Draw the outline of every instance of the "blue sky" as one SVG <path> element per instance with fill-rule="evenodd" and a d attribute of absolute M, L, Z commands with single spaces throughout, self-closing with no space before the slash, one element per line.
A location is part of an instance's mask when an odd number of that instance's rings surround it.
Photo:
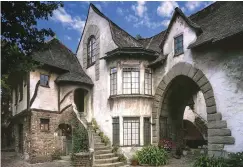
<path fill-rule="evenodd" d="M 160 2 L 156 1 L 146 1 L 148 2 L 140 1 L 101 1 L 97 2 L 97 1 L 90 2 L 66 1 L 63 8 L 60 8 L 56 10 L 51 18 L 47 21 L 39 21 L 38 27 L 43 28 L 51 28 L 56 34 L 57 38 L 65 44 L 69 48 L 75 53 L 84 27 L 88 12 L 89 4 L 92 3 L 103 13 L 114 22 L 126 31 L 133 36 L 139 34 L 143 37 L 149 37 L 159 33 L 166 28 L 170 20 L 174 10 L 177 6 L 188 16 L 204 8 L 212 3 L 208 1 L 164 1 Z"/>

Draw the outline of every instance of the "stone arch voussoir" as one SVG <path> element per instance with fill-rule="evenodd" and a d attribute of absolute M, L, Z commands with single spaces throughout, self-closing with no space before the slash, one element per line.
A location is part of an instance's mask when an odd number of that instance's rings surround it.
<path fill-rule="evenodd" d="M 223 153 L 224 145 L 234 144 L 235 140 L 231 135 L 230 129 L 227 129 L 227 122 L 224 120 L 222 120 L 222 115 L 217 110 L 213 89 L 209 81 L 202 71 L 188 63 L 181 62 L 174 65 L 164 76 L 158 86 L 155 93 L 152 113 L 152 117 L 153 127 L 152 125 L 153 135 L 152 141 L 154 144 L 158 143 L 159 137 L 159 116 L 163 106 L 163 103 L 166 103 L 165 97 L 167 93 L 172 80 L 179 75 L 183 75 L 188 77 L 192 79 L 197 85 L 203 93 L 206 105 L 208 126 L 208 155 L 223 156 L 222 151 Z"/>

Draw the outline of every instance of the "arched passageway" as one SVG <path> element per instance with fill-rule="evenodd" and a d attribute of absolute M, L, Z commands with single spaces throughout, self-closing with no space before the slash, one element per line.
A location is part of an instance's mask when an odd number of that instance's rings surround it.
<path fill-rule="evenodd" d="M 190 105 L 192 100 L 192 96 L 199 91 L 202 92 L 205 100 L 207 117 L 208 125 L 208 154 L 217 156 L 221 156 L 225 144 L 234 144 L 235 139 L 231 135 L 230 129 L 227 129 L 227 122 L 223 120 L 221 113 L 217 112 L 217 108 L 213 91 L 211 84 L 201 70 L 198 69 L 187 63 L 182 63 L 182 62 L 173 66 L 169 71 L 163 78 L 159 84 L 156 90 L 153 106 L 152 116 L 153 142 L 155 144 L 159 142 L 160 138 L 165 136 L 170 137 L 176 142 L 176 147 L 179 148 L 183 147 L 183 138 L 184 134 L 183 127 L 183 117 L 184 111 L 186 106 Z M 169 125 L 166 128 L 165 125 Z"/>
<path fill-rule="evenodd" d="M 63 154 L 65 155 L 69 155 L 72 151 L 72 126 L 68 124 L 62 123 L 58 125 L 58 134 L 59 138 L 61 141 L 62 145 L 62 149 L 61 149 Z"/>
<path fill-rule="evenodd" d="M 160 128 L 161 130 L 160 135 L 160 139 L 167 138 L 171 138 L 174 143 L 176 143 L 176 148 L 184 148 L 185 146 L 185 131 L 183 125 L 183 119 L 184 113 L 186 106 L 191 105 L 192 105 L 193 100 L 192 99 L 195 94 L 200 90 L 198 86 L 194 83 L 195 82 L 186 76 L 181 75 L 176 77 L 172 80 L 167 92 L 166 92 L 162 108 L 160 115 Z M 167 133 L 169 132 L 164 133 L 164 130 L 168 130 L 167 129 L 171 132 Z M 163 122 L 166 121 L 167 125 Z"/>

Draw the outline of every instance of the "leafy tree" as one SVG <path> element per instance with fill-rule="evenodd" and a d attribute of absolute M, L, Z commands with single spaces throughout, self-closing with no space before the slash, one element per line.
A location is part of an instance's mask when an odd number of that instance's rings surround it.
<path fill-rule="evenodd" d="M 26 2 L 8 1 L 10 2 L 2 2 L 1 19 L 1 26 L 2 30 L 1 34 L 1 38 L 2 46 L 1 44 L 2 54 L 2 75 L 8 74 L 12 72 L 19 71 L 24 71 L 30 68 L 32 65 L 30 57 L 28 56 L 32 51 L 41 47 L 44 43 L 45 38 L 49 36 L 54 36 L 54 32 L 50 29 L 37 29 L 37 21 L 42 19 L 46 20 L 53 15 L 53 11 L 64 4 L 61 2 L 30 2 L 32 1 Z"/>
<path fill-rule="evenodd" d="M 137 34 L 136 37 L 137 40 L 142 39 L 142 36 L 139 34 Z"/>
<path fill-rule="evenodd" d="M 10 97 L 9 76 L 14 73 L 16 74 L 20 72 L 22 73 L 28 71 L 37 65 L 37 64 L 32 61 L 30 56 L 31 52 L 39 48 L 41 48 L 44 43 L 45 38 L 52 36 L 54 36 L 54 32 L 50 29 L 37 29 L 37 20 L 46 20 L 53 15 L 53 11 L 59 7 L 64 7 L 62 2 L 43 2 L 34 1 L 36 2 L 18 1 L 6 1 L 1 3 L 1 53 L 2 57 L 1 64 L 1 104 L 2 118 L 7 119 L 11 114 L 9 114 L 9 99 Z M 5 121 L 2 119 L 2 122 L 7 122 Z"/>

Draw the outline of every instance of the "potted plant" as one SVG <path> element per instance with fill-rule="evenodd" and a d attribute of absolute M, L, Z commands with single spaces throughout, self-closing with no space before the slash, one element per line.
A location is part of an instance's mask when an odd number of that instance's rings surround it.
<path fill-rule="evenodd" d="M 133 166 L 137 166 L 139 164 L 137 155 L 135 153 L 132 157 L 131 162 L 132 167 Z"/>

